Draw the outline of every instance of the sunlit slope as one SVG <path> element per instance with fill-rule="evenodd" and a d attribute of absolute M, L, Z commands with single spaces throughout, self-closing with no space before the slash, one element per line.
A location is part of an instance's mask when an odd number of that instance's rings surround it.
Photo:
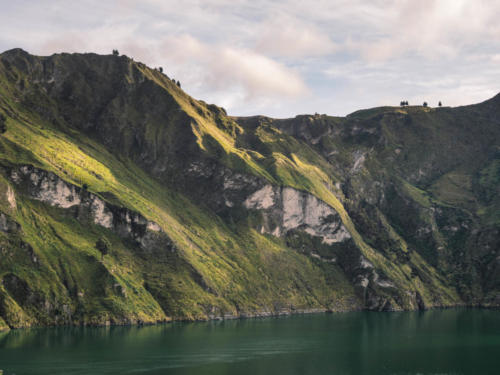
<path fill-rule="evenodd" d="M 19 231 L 1 234 L 7 256 L 1 265 L 2 274 L 13 281 L 2 292 L 3 315 L 11 327 L 36 324 L 65 323 L 69 318 L 76 323 L 102 323 L 109 321 L 120 323 L 139 321 L 148 322 L 173 318 L 190 319 L 239 314 L 272 313 L 291 305 L 298 309 L 328 308 L 334 299 L 337 309 L 348 309 L 347 296 L 355 299 L 352 289 L 341 272 L 335 269 L 324 271 L 321 266 L 285 246 L 281 240 L 263 236 L 246 226 L 228 227 L 219 217 L 153 178 L 144 170 L 138 167 L 127 150 L 119 154 L 112 154 L 102 145 L 71 126 L 63 127 L 61 118 L 50 121 L 31 110 L 33 103 L 18 100 L 18 81 L 2 79 L 2 108 L 6 116 L 7 131 L 1 137 L 1 162 L 4 167 L 2 189 L 5 195 L 16 188 L 9 179 L 9 170 L 21 165 L 32 165 L 44 170 L 53 172 L 69 183 L 80 186 L 112 203 L 141 213 L 148 219 L 158 223 L 175 244 L 175 253 L 147 254 L 139 253 L 135 247 L 114 233 L 99 226 L 76 220 L 65 210 L 37 202 L 15 190 L 15 207 L 6 200 L 2 205 L 2 212 L 21 226 Z M 112 251 L 102 260 L 94 244 L 103 235 L 112 242 Z M 49 99 L 28 92 L 29 100 L 45 101 L 44 106 L 56 116 L 58 110 Z M 31 299 L 32 294 L 42 304 L 51 306 L 46 311 Z M 332 277 L 337 281 L 334 286 L 327 279 Z M 158 72 L 146 70 L 151 76 Z"/>
<path fill-rule="evenodd" d="M 271 125 L 306 143 L 328 160 L 329 165 L 335 166 L 344 198 L 343 202 L 360 233 L 367 243 L 394 261 L 400 261 L 404 254 L 391 254 L 391 249 L 410 249 L 411 253 L 419 253 L 427 263 L 436 267 L 448 277 L 467 301 L 499 304 L 498 250 L 500 242 L 498 214 L 500 207 L 498 199 L 500 171 L 498 167 L 500 144 L 500 95 L 492 99 L 480 104 L 455 108 L 428 108 L 419 106 L 375 108 L 356 112 L 345 118 L 335 118 L 327 116 L 301 116 L 286 120 L 269 120 Z"/>
<path fill-rule="evenodd" d="M 497 127 L 490 132 L 487 156 L 478 145 L 470 163 L 461 163 L 441 144 L 451 136 L 449 125 L 457 117 L 470 121 L 483 115 L 482 123 L 492 122 L 489 108 L 426 110 L 420 108 L 376 109 L 342 118 L 304 116 L 288 120 L 228 117 L 223 109 L 191 98 L 166 75 L 126 57 L 70 54 L 36 57 L 17 49 L 0 56 L 0 113 L 4 113 L 6 130 L 0 137 L 1 207 L 6 224 L 0 233 L 3 255 L 0 272 L 4 282 L 0 288 L 0 325 L 13 327 L 41 324 L 87 323 L 92 324 L 141 322 L 279 313 L 307 310 L 406 309 L 494 301 L 499 286 L 489 260 L 459 262 L 455 270 L 459 239 L 447 233 L 464 214 L 474 227 L 483 223 L 489 231 L 483 247 L 494 245 L 498 226 L 496 194 L 498 172 L 491 152 L 498 137 Z M 64 209 L 34 198 L 33 192 L 17 186 L 11 172 L 28 165 L 54 174 L 81 195 L 89 194 L 124 212 L 137 213 L 159 226 L 170 242 L 168 247 L 151 249 L 123 235 L 117 227 L 104 227 L 75 213 L 81 208 Z M 275 235 L 259 229 L 268 224 L 262 212 L 245 208 L 244 200 L 265 185 L 290 187 L 320 199 L 334 209 L 352 239 L 329 246 L 300 227 Z M 102 257 L 95 244 L 103 236 L 111 242 L 110 253 Z M 459 156 L 471 151 L 449 141 L 447 147 Z M 484 200 L 476 199 L 474 174 L 478 174 Z M 449 210 L 450 224 L 434 213 L 436 209 Z M 468 258 L 481 253 L 466 248 Z M 417 178 L 433 174 L 424 184 Z M 408 224 L 404 212 L 415 219 Z M 463 237 L 473 241 L 468 231 Z"/>

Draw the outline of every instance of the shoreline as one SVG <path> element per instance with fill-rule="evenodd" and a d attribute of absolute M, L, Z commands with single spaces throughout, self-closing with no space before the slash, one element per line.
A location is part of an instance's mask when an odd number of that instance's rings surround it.
<path fill-rule="evenodd" d="M 207 319 L 197 319 L 193 320 L 187 319 L 175 319 L 153 322 L 120 323 L 98 324 L 81 324 L 37 325 L 26 327 L 0 329 L 0 334 L 12 331 L 17 331 L 33 329 L 60 328 L 89 328 L 122 327 L 138 327 L 153 326 L 180 323 L 200 323 L 230 321 L 239 320 L 256 319 L 275 318 L 304 315 L 321 314 L 349 313 L 360 312 L 389 313 L 424 312 L 434 310 L 465 309 L 500 310 L 500 306 L 465 305 L 441 306 L 435 306 L 424 309 L 406 310 L 392 310 L 384 311 L 364 309 L 340 310 L 334 310 L 317 308 L 313 309 L 300 309 L 292 311 L 281 311 L 276 313 L 266 312 L 251 314 L 229 315 L 211 317 Z"/>

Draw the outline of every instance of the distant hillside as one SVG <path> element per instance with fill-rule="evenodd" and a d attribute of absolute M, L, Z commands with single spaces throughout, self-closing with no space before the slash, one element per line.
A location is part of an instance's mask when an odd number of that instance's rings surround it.
<path fill-rule="evenodd" d="M 0 329 L 39 325 L 152 323 L 174 319 L 188 320 L 256 316 L 321 311 L 421 309 L 457 305 L 500 306 L 500 95 L 484 103 L 457 108 L 387 107 L 358 111 L 346 117 L 301 115 L 292 119 L 278 120 L 260 116 L 243 118 L 228 116 L 224 109 L 191 98 L 166 75 L 124 56 L 85 54 L 59 54 L 40 58 L 17 48 L 0 54 Z"/>

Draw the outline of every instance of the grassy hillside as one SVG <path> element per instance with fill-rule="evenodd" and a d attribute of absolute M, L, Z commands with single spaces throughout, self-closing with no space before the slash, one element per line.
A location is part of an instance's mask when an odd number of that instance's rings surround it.
<path fill-rule="evenodd" d="M 3 256 L 0 265 L 0 328 L 55 324 L 117 324 L 297 312 L 305 310 L 408 309 L 461 304 L 498 304 L 498 181 L 499 139 L 498 98 L 481 105 L 454 109 L 384 108 L 358 112 L 346 118 L 303 116 L 288 120 L 228 117 L 222 108 L 192 99 L 163 74 L 126 57 L 70 54 L 36 57 L 19 49 L 0 54 L 0 197 L 0 250 Z M 290 187 L 320 199 L 335 210 L 352 239 L 331 245 L 300 227 L 277 236 L 260 231 L 266 219 L 261 211 L 244 208 L 244 199 L 265 185 Z M 150 246 L 124 234 L 116 218 L 108 228 L 95 223 L 80 204 L 62 209 L 56 201 L 42 200 L 40 190 L 17 183 L 13 176 L 24 166 L 53 173 L 52 196 L 70 187 L 78 199 L 93 196 L 103 201 L 111 211 L 142 216 L 162 229 L 151 236 L 166 236 L 168 246 Z M 95 245 L 101 237 L 111 242 L 109 253 L 103 257 Z"/>

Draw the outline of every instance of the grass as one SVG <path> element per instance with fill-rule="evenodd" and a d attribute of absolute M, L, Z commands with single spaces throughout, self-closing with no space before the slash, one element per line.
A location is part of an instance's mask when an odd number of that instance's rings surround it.
<path fill-rule="evenodd" d="M 128 208 L 159 224 L 174 245 L 174 252 L 144 252 L 136 245 L 101 227 L 76 219 L 67 211 L 51 207 L 31 199 L 20 191 L 16 191 L 17 209 L 0 199 L 0 210 L 22 226 L 20 233 L 0 234 L 4 248 L 18 249 L 31 247 L 33 251 L 11 251 L 9 260 L 0 264 L 0 277 L 12 273 L 28 283 L 30 293 L 54 307 L 46 312 L 13 299 L 12 292 L 0 286 L 0 325 L 21 326 L 62 322 L 64 305 L 72 312 L 72 321 L 99 324 L 112 320 L 116 322 L 140 321 L 149 322 L 172 319 L 204 319 L 210 316 L 276 310 L 287 307 L 343 310 L 361 307 L 360 297 L 347 274 L 337 265 L 328 265 L 288 246 L 285 240 L 255 232 L 260 216 L 245 212 L 239 220 L 227 221 L 169 179 L 175 176 L 160 177 L 154 170 L 156 162 L 164 160 L 173 171 L 187 159 L 210 159 L 222 166 L 257 177 L 270 184 L 285 186 L 308 192 L 333 207 L 352 236 L 356 249 L 397 286 L 397 292 L 377 291 L 395 306 L 413 308 L 406 292 L 419 292 L 427 306 L 447 306 L 462 302 L 454 288 L 438 269 L 429 265 L 404 226 L 398 226 L 391 217 L 378 210 L 380 229 L 398 246 L 384 253 L 374 248 L 363 236 L 351 217 L 353 204 L 337 186 L 350 184 L 363 200 L 373 178 L 385 179 L 396 186 L 401 198 L 416 205 L 420 225 L 432 225 L 436 242 L 446 247 L 446 241 L 427 211 L 437 206 L 471 209 L 477 183 L 489 191 L 498 184 L 495 161 L 475 178 L 476 162 L 467 163 L 464 155 L 454 158 L 446 154 L 447 140 L 445 130 L 452 118 L 448 111 L 417 107 L 394 108 L 386 107 L 357 112 L 344 119 L 325 116 L 312 117 L 309 131 L 320 143 L 309 143 L 287 132 L 283 121 L 268 119 L 252 127 L 245 121 L 229 117 L 219 108 L 191 98 L 164 75 L 143 65 L 121 58 L 106 62 L 106 66 L 116 64 L 120 72 L 101 72 L 104 82 L 135 87 L 132 97 L 111 97 L 106 109 L 109 122 L 100 125 L 114 131 L 110 144 L 99 142 L 96 134 L 81 128 L 78 121 L 87 122 L 83 108 L 92 106 L 87 93 L 101 89 L 101 83 L 86 82 L 80 72 L 99 66 L 99 61 L 91 64 L 79 55 L 70 55 L 71 65 L 60 56 L 53 60 L 74 77 L 74 95 L 80 95 L 79 110 L 48 96 L 16 66 L 8 69 L 0 62 L 0 111 L 7 116 L 7 132 L 0 136 L 0 164 L 5 168 L 28 164 L 53 172 L 69 183 L 86 188 L 112 204 Z M 102 261 L 94 243 L 103 235 L 112 242 L 112 250 Z M 365 166 L 353 175 L 351 165 L 354 153 L 361 150 L 366 154 Z M 443 170 L 426 169 L 425 181 L 415 182 L 415 172 L 420 164 L 437 165 Z M 0 178 L 0 195 L 15 188 L 4 173 Z M 459 141 L 458 153 L 467 152 L 459 131 L 452 142 Z M 371 133 L 357 135 L 351 131 L 354 127 L 370 129 Z M 485 210 L 484 216 L 495 216 L 481 203 L 476 210 Z M 21 79 L 26 81 L 24 93 L 16 88 Z M 62 113 L 67 110 L 73 115 L 68 120 Z M 135 143 L 138 137 L 142 143 L 140 150 Z M 43 116 L 33 108 L 44 108 Z M 307 116 L 292 121 L 309 121 Z M 406 261 L 397 262 L 402 253 Z"/>

